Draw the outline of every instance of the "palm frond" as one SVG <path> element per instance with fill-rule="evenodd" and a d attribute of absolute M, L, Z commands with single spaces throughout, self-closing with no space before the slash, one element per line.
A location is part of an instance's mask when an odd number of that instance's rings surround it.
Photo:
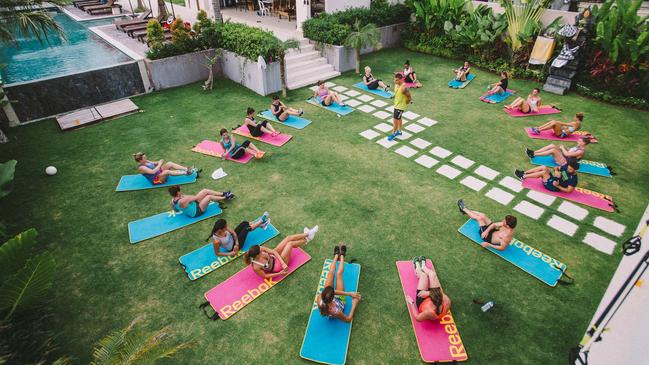
<path fill-rule="evenodd" d="M 54 19 L 50 13 L 44 10 L 37 9 L 32 1 L 26 5 L 15 5 L 0 12 L 0 42 L 11 44 L 17 44 L 16 41 L 17 36 L 33 36 L 42 44 L 50 41 L 48 34 L 53 34 L 62 39 L 66 39 L 63 29 Z"/>
<path fill-rule="evenodd" d="M 12 275 L 25 266 L 25 264 L 31 255 L 33 248 L 36 244 L 37 233 L 35 229 L 30 229 L 21 233 L 4 243 L 0 248 L 0 278 L 3 282 L 7 276 Z"/>
<path fill-rule="evenodd" d="M 136 324 L 141 321 L 141 317 L 137 317 L 125 328 L 111 333 L 100 340 L 93 350 L 93 359 L 90 365 L 108 365 L 112 364 L 115 358 L 120 352 L 127 336 L 129 335 Z"/>

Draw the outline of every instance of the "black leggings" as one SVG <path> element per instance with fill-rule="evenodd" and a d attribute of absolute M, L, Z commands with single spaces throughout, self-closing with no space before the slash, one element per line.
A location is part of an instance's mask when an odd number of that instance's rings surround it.
<path fill-rule="evenodd" d="M 245 154 L 245 149 L 250 145 L 250 141 L 246 140 L 233 151 L 231 155 L 231 158 L 236 159 L 242 158 Z"/>
<path fill-rule="evenodd" d="M 367 85 L 367 88 L 370 90 L 374 90 L 378 88 L 380 80 L 375 80 L 371 82 Z"/>
<path fill-rule="evenodd" d="M 266 127 L 267 123 L 266 119 L 265 121 L 261 121 L 254 127 L 250 125 L 246 125 L 250 133 L 253 137 L 261 137 L 263 134 L 262 127 Z"/>
<path fill-rule="evenodd" d="M 405 76 L 404 81 L 408 83 L 412 83 L 416 81 L 412 77 L 416 75 L 414 74 L 416 73 L 412 72 Z"/>
<path fill-rule="evenodd" d="M 237 236 L 238 241 L 240 246 L 240 249 L 243 249 L 248 234 L 251 230 L 250 222 L 246 221 L 242 221 L 234 230 Z"/>

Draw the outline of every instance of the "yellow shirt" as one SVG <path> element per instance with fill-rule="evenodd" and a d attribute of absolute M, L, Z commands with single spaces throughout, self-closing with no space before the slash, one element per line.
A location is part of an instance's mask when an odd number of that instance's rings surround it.
<path fill-rule="evenodd" d="M 402 84 L 403 85 L 395 85 L 394 107 L 394 109 L 403 110 L 404 112 L 407 108 L 408 103 L 407 101 L 407 97 L 404 92 L 404 91 L 406 87 Z"/>

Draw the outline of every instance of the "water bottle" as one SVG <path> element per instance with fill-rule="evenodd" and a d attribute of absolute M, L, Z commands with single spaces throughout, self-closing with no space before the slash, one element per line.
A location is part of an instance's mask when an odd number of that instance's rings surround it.
<path fill-rule="evenodd" d="M 484 313 L 485 312 L 489 311 L 495 304 L 493 301 L 490 301 L 486 303 L 481 307 L 481 309 Z"/>

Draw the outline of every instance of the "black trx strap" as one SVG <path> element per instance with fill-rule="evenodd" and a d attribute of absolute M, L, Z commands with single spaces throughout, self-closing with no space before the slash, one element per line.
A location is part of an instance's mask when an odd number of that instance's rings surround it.
<path fill-rule="evenodd" d="M 630 256 L 636 253 L 640 250 L 641 246 L 641 242 L 644 235 L 649 225 L 649 220 L 647 220 L 644 225 L 640 230 L 638 235 L 630 238 L 622 244 L 622 250 L 626 256 Z"/>
<path fill-rule="evenodd" d="M 198 306 L 203 312 L 207 318 L 213 321 L 215 321 L 218 319 L 219 319 L 218 313 L 215 312 L 213 315 L 209 315 L 207 310 L 206 308 L 210 306 L 210 302 L 208 301 L 205 302 Z"/>

